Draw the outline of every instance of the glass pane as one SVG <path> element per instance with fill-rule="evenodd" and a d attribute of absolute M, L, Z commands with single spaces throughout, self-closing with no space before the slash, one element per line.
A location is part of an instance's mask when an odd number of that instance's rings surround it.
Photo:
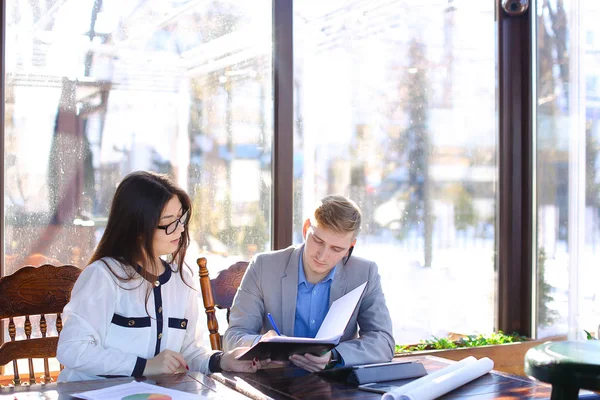
<path fill-rule="evenodd" d="M 600 31 L 596 20 L 600 15 L 600 4 L 592 2 L 545 0 L 539 2 L 537 9 L 537 76 L 537 183 L 538 241 L 538 291 L 537 308 L 538 336 L 543 337 L 568 334 L 571 339 L 583 338 L 586 330 L 596 335 L 600 321 L 600 291 L 597 284 L 600 271 L 597 264 L 600 234 L 600 170 L 599 146 L 600 132 L 600 90 L 598 86 L 600 66 L 597 55 L 600 48 Z"/>
<path fill-rule="evenodd" d="M 322 196 L 334 193 L 347 195 L 361 205 L 364 215 L 362 230 L 354 253 L 377 262 L 394 325 L 396 343 L 415 343 L 432 335 L 490 333 L 494 327 L 496 278 L 494 264 L 497 157 L 496 131 L 494 2 L 414 1 L 331 2 L 298 2 L 295 6 L 295 45 L 296 111 L 294 172 L 295 180 L 295 243 L 302 242 L 301 225 Z"/>
<path fill-rule="evenodd" d="M 192 241 L 186 262 L 197 272 L 196 257 L 208 254 L 211 274 L 239 260 L 270 248 L 272 115 L 271 0 L 244 2 L 232 0 L 109 0 L 45 1 L 7 0 L 5 168 L 5 275 L 26 264 L 71 263 L 84 267 L 104 229 L 110 203 L 117 184 L 129 172 L 142 169 L 168 173 L 192 196 L 196 211 L 190 226 Z"/>

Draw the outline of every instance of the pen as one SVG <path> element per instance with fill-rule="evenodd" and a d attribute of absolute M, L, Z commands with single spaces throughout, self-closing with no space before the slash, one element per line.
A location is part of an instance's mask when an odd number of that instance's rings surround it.
<path fill-rule="evenodd" d="M 269 313 L 268 312 L 267 316 L 272 326 L 277 334 L 281 336 L 281 334 L 271 314 Z"/>

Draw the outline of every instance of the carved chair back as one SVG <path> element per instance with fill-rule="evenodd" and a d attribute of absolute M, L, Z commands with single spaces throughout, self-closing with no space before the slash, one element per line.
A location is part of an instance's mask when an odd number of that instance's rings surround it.
<path fill-rule="evenodd" d="M 200 283 L 203 301 L 207 317 L 207 324 L 210 334 L 210 341 L 212 350 L 222 350 L 222 338 L 219 332 L 218 323 L 215 314 L 215 308 L 227 310 L 227 322 L 229 322 L 230 309 L 233 303 L 234 297 L 248 266 L 248 261 L 241 261 L 234 264 L 225 270 L 219 272 L 216 278 L 210 280 L 207 266 L 207 262 L 206 258 L 202 257 L 196 260 L 200 270 Z"/>
<path fill-rule="evenodd" d="M 61 312 L 70 299 L 71 290 L 81 271 L 80 269 L 72 265 L 66 265 L 58 267 L 48 264 L 39 267 L 27 266 L 20 269 L 10 275 L 0 278 L 0 320 L 8 319 L 8 330 L 10 341 L 2 344 L 0 348 L 0 367 L 12 361 L 14 370 L 14 385 L 21 385 L 17 363 L 17 359 L 28 359 L 29 365 L 29 384 L 36 383 L 33 358 L 44 358 L 44 382 L 48 383 L 51 379 L 49 369 L 48 358 L 56 356 L 58 337 L 51 337 L 47 336 L 48 331 L 47 314 L 56 314 L 55 328 L 58 335 L 62 329 Z M 25 316 L 24 327 L 25 340 L 17 340 L 17 327 L 13 318 Z M 40 334 L 33 334 L 31 315 L 39 315 Z M 49 320 L 54 317 L 49 316 Z"/>

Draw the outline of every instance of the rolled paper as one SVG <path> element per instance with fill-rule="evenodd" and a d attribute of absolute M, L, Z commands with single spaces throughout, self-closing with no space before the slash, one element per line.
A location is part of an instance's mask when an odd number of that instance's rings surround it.
<path fill-rule="evenodd" d="M 415 380 L 382 395 L 382 400 L 399 400 L 404 393 L 429 382 L 439 377 L 459 369 L 467 365 L 475 363 L 477 360 L 474 356 L 469 356 L 455 363 Z"/>
<path fill-rule="evenodd" d="M 447 393 L 487 373 L 493 369 L 493 361 L 487 357 L 477 360 L 473 357 L 468 357 L 455 364 L 437 371 L 425 377 L 416 380 L 383 395 L 381 400 L 425 400 L 434 399 Z"/>

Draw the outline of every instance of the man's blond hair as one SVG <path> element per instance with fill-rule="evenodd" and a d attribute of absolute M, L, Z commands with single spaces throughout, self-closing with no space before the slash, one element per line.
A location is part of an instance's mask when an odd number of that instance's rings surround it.
<path fill-rule="evenodd" d="M 315 221 L 318 225 L 331 230 L 338 234 L 345 234 L 350 232 L 354 233 L 355 238 L 358 234 L 360 229 L 362 216 L 361 210 L 355 202 L 341 195 L 328 195 L 321 199 L 321 204 L 314 210 L 314 217 Z"/>

